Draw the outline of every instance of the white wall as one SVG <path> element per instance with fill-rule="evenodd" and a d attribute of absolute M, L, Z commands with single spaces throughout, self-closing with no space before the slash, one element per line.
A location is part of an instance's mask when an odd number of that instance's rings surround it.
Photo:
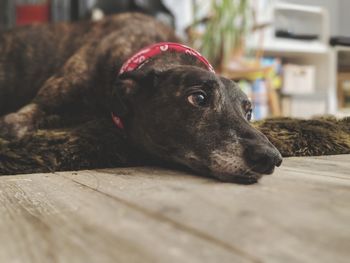
<path fill-rule="evenodd" d="M 342 35 L 350 37 L 350 1 L 348 0 L 338 0 L 339 4 L 339 35 Z"/>

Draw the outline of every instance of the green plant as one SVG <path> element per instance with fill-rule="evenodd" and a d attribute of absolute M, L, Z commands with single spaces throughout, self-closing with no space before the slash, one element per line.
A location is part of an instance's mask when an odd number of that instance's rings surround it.
<path fill-rule="evenodd" d="M 205 22 L 205 32 L 197 37 L 199 41 L 195 41 L 195 44 L 202 53 L 205 56 L 213 63 L 216 68 L 221 69 L 224 67 L 235 52 L 241 51 L 244 45 L 244 38 L 251 27 L 253 19 L 253 12 L 250 4 L 250 0 L 212 0 L 211 7 L 211 12 Z M 194 3 L 194 17 L 197 17 L 197 13 L 198 7 Z M 199 24 L 196 21 L 194 25 Z"/>

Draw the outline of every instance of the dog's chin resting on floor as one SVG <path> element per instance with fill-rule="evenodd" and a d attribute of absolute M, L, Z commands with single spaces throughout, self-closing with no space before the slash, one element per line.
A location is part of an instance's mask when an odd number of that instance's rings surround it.
<path fill-rule="evenodd" d="M 167 165 L 151 158 L 134 147 L 122 136 L 115 135 L 122 132 L 116 128 L 109 118 L 96 118 L 75 126 L 69 125 L 65 128 L 55 128 L 46 123 L 44 127 L 20 139 L 10 140 L 0 139 L 0 174 L 11 174 L 45 172 L 69 170 L 89 169 L 115 167 L 143 165 Z M 253 123 L 257 128 L 265 134 L 270 141 L 274 144 L 284 157 L 295 156 L 303 156 L 345 154 L 350 154 L 350 117 L 339 120 L 332 117 L 325 117 L 306 120 L 287 118 L 275 118 Z"/>

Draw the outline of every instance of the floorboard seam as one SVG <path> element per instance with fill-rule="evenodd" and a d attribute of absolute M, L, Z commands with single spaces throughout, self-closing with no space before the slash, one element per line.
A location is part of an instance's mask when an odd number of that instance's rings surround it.
<path fill-rule="evenodd" d="M 310 175 L 316 177 L 325 177 L 335 179 L 346 180 L 346 181 L 350 180 L 350 178 L 349 177 L 341 176 L 331 175 L 319 174 L 320 171 L 317 171 L 300 168 L 287 167 L 283 167 L 283 170 L 299 173 L 302 173 Z"/>
<path fill-rule="evenodd" d="M 254 257 L 250 254 L 241 249 L 234 246 L 214 237 L 196 229 L 186 225 L 184 225 L 174 220 L 156 212 L 151 211 L 119 197 L 114 196 L 104 192 L 80 182 L 73 179 L 68 176 L 60 174 L 55 175 L 66 177 L 65 178 L 70 180 L 79 185 L 87 188 L 114 200 L 149 217 L 166 223 L 171 225 L 177 229 L 185 232 L 192 235 L 205 240 L 213 244 L 231 252 L 235 253 L 240 256 L 254 263 L 262 263 L 263 261 Z"/>

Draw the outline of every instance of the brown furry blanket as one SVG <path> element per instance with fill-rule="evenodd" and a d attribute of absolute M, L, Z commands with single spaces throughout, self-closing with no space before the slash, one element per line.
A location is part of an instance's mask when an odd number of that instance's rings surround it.
<path fill-rule="evenodd" d="M 114 126 L 110 119 L 96 119 L 77 126 L 60 129 L 50 129 L 40 130 L 20 140 L 10 141 L 0 138 L 0 174 L 11 174 L 86 169 L 156 164 L 156 161 L 148 159 L 147 155 L 141 153 L 128 143 Z M 331 117 L 308 120 L 304 120 L 285 118 L 270 119 L 255 123 L 256 127 L 262 131 L 280 151 L 284 157 L 291 156 L 300 156 L 346 154 L 350 154 L 350 117 L 339 120 Z M 121 153 L 119 149 L 128 149 Z"/>

